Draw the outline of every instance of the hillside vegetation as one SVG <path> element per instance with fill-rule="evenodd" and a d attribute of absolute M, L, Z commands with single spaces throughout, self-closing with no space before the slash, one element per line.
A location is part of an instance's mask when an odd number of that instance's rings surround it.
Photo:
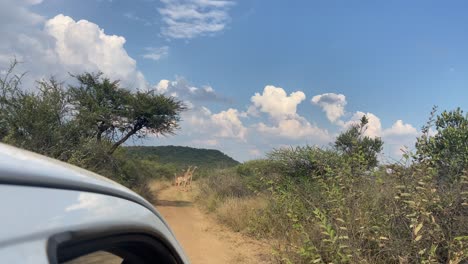
<path fill-rule="evenodd" d="M 430 120 L 423 130 L 423 135 L 418 138 L 415 153 L 405 152 L 402 162 L 378 166 L 377 154 L 381 151 L 382 143 L 378 137 L 374 139 L 364 136 L 367 122 L 365 117 L 357 124 L 338 136 L 332 148 L 321 148 L 309 146 L 276 149 L 270 152 L 267 159 L 250 161 L 231 169 L 216 171 L 201 181 L 201 190 L 198 200 L 207 210 L 215 213 L 219 220 L 235 230 L 271 241 L 277 263 L 468 263 L 468 116 L 459 109 L 434 116 L 434 110 Z M 434 124 L 436 135 L 429 133 Z"/>
<path fill-rule="evenodd" d="M 202 149 L 180 146 L 133 146 L 131 147 L 124 147 L 129 156 L 133 158 L 149 160 L 162 164 L 171 164 L 183 168 L 194 164 L 200 168 L 225 168 L 235 166 L 240 163 L 218 150 L 212 149 Z"/>

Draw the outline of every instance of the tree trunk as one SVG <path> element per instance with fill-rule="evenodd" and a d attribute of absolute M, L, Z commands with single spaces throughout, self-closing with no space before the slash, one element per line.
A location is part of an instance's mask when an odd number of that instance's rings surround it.
<path fill-rule="evenodd" d="M 140 128 L 138 128 L 135 126 L 132 130 L 128 132 L 125 136 L 115 143 L 112 146 L 108 152 L 109 155 L 112 155 L 118 147 L 122 144 L 129 138 L 137 132 Z"/>

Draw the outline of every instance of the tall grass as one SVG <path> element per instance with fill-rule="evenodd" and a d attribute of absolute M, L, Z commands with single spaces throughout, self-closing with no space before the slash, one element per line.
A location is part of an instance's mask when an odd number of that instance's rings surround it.
<path fill-rule="evenodd" d="M 217 215 L 221 221 L 236 230 L 275 241 L 274 246 L 278 263 L 467 263 L 468 257 L 468 173 L 463 174 L 460 180 L 442 186 L 437 180 L 436 171 L 429 163 L 409 163 L 405 166 L 394 166 L 391 174 L 383 167 L 375 171 L 357 170 L 331 151 L 307 147 L 295 149 L 284 149 L 273 152 L 267 160 L 249 162 L 239 166 L 237 170 L 223 171 L 212 175 L 201 182 L 201 200 L 206 207 Z"/>
<path fill-rule="evenodd" d="M 215 171 L 199 180 L 200 190 L 196 200 L 208 211 L 215 214 L 220 222 L 224 223 L 235 231 L 253 234 L 253 228 L 261 211 L 265 209 L 268 203 L 266 198 L 250 186 L 247 178 L 240 175 L 234 168 Z"/>

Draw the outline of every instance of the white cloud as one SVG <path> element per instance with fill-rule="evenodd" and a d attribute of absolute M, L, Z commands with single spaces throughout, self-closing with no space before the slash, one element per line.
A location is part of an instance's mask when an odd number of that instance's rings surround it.
<path fill-rule="evenodd" d="M 144 54 L 143 53 L 143 58 L 150 59 L 156 61 L 168 56 L 169 52 L 169 48 L 168 46 L 165 46 L 161 47 L 157 47 L 159 48 L 151 47 L 147 47 L 145 50 L 148 52 Z"/>
<path fill-rule="evenodd" d="M 192 136 L 197 143 L 204 142 L 210 142 L 205 138 L 209 137 L 208 140 L 221 139 L 233 139 L 245 142 L 248 130 L 243 124 L 239 117 L 240 117 L 240 112 L 236 109 L 231 108 L 217 113 L 212 113 L 207 107 L 194 105 L 193 107 L 186 112 L 182 114 L 183 120 L 181 124 L 183 134 Z M 211 141 L 212 144 L 215 141 Z"/>
<path fill-rule="evenodd" d="M 386 136 L 400 136 L 411 135 L 416 136 L 418 133 L 417 129 L 415 128 L 410 124 L 404 124 L 402 120 L 398 120 L 391 126 L 393 127 L 384 130 L 383 133 Z"/>
<path fill-rule="evenodd" d="M 179 39 L 190 39 L 201 36 L 210 35 L 224 30 L 230 19 L 228 12 L 229 8 L 234 5 L 234 1 L 212 0 L 161 0 L 163 7 L 158 9 L 159 12 L 165 25 L 162 29 L 162 34 L 168 38 Z"/>
<path fill-rule="evenodd" d="M 316 126 L 311 124 L 303 118 L 289 118 L 280 120 L 275 125 L 269 126 L 261 122 L 256 126 L 257 130 L 261 133 L 269 134 L 271 136 L 280 137 L 288 139 L 297 140 L 301 139 L 304 140 L 313 140 L 320 143 L 325 143 L 330 141 L 331 137 L 328 133 L 328 131 L 322 129 Z"/>
<path fill-rule="evenodd" d="M 143 74 L 136 67 L 136 61 L 129 56 L 124 48 L 125 38 L 118 36 L 105 34 L 104 30 L 94 23 L 85 20 L 75 21 L 70 16 L 58 15 L 48 20 L 30 10 L 31 5 L 42 2 L 37 0 L 21 0 L 17 1 L 3 0 L 0 3 L 0 32 L 2 39 L 0 46 L 0 63 L 2 67 L 6 67 L 11 59 L 15 57 L 23 63 L 18 66 L 18 72 L 27 71 L 27 75 L 23 83 L 26 88 L 32 87 L 35 80 L 46 77 L 55 76 L 60 79 L 68 78 L 68 73 L 81 73 L 85 71 L 101 71 L 108 77 L 121 80 L 122 84 L 130 88 L 137 88 L 144 89 L 148 87 Z"/>
<path fill-rule="evenodd" d="M 215 114 L 211 116 L 211 121 L 218 127 L 218 131 L 215 136 L 226 138 L 233 138 L 245 141 L 245 138 L 247 133 L 247 129 L 243 125 L 239 117 L 239 110 L 230 108 L 228 110 Z"/>
<path fill-rule="evenodd" d="M 155 88 L 157 92 L 162 93 L 163 93 L 167 92 L 170 82 L 169 80 L 160 80 L 162 81 L 158 81 L 160 82 L 153 87 Z"/>
<path fill-rule="evenodd" d="M 62 65 L 66 65 L 73 72 L 87 70 L 93 71 L 98 70 L 113 78 L 122 80 L 126 82 L 134 88 L 146 89 L 146 83 L 142 73 L 136 70 L 136 61 L 129 56 L 124 47 L 126 41 L 124 37 L 113 35 L 108 35 L 97 25 L 86 20 L 75 21 L 70 17 L 59 14 L 45 23 L 45 32 L 56 39 L 55 46 L 55 51 Z"/>
<path fill-rule="evenodd" d="M 253 126 L 257 132 L 263 135 L 267 135 L 272 140 L 280 139 L 283 140 L 291 140 L 295 141 L 300 140 L 313 141 L 314 143 L 323 144 L 329 142 L 331 138 L 327 130 L 318 127 L 312 124 L 303 117 L 297 114 L 297 106 L 306 99 L 306 95 L 301 91 L 292 92 L 289 96 L 284 89 L 280 87 L 276 87 L 272 85 L 264 87 L 262 94 L 258 93 L 251 97 L 252 104 L 247 110 L 246 115 L 257 118 L 260 118 L 258 111 L 268 114 L 271 118 L 268 125 L 261 121 Z"/>
<path fill-rule="evenodd" d="M 418 133 L 417 129 L 410 124 L 406 124 L 401 120 L 397 120 L 391 127 L 386 129 L 382 129 L 382 125 L 379 117 L 371 113 L 366 113 L 358 111 L 352 117 L 348 122 L 344 123 L 344 127 L 347 128 L 354 124 L 359 124 L 360 120 L 365 114 L 369 121 L 364 135 L 374 138 L 375 137 L 384 137 L 389 138 L 387 137 L 410 136 L 416 136 Z"/>
<path fill-rule="evenodd" d="M 192 106 L 188 111 L 182 114 L 183 120 L 181 126 L 183 132 L 201 134 L 205 133 L 205 129 L 208 128 L 213 129 L 211 126 L 211 117 L 212 113 L 209 109 L 203 106 L 197 107 Z"/>
<path fill-rule="evenodd" d="M 384 129 L 382 133 L 384 142 L 385 142 L 387 151 L 392 157 L 392 158 L 399 159 L 402 153 L 402 149 L 406 149 L 407 146 L 410 150 L 413 149 L 416 139 L 419 133 L 416 128 L 415 128 L 410 124 L 406 124 L 401 120 L 397 120 L 390 128 Z"/>
<path fill-rule="evenodd" d="M 297 107 L 302 101 L 306 99 L 305 94 L 301 91 L 297 91 L 292 93 L 288 96 L 283 88 L 267 85 L 264 89 L 262 94 L 258 93 L 251 97 L 251 101 L 255 107 L 259 108 L 261 112 L 267 113 L 273 118 L 278 119 L 282 119 L 286 117 L 292 117 L 296 116 Z"/>
<path fill-rule="evenodd" d="M 380 137 L 382 136 L 382 127 L 380 119 L 375 115 L 371 113 L 365 113 L 360 111 L 356 111 L 358 112 L 354 113 L 350 120 L 342 124 L 345 128 L 349 128 L 352 125 L 359 124 L 361 119 L 365 114 L 368 119 L 368 122 L 367 127 L 364 133 L 364 135 L 371 137 L 371 138 Z"/>
<path fill-rule="evenodd" d="M 200 87 L 196 87 L 191 84 L 185 79 L 180 76 L 173 81 L 166 80 L 162 80 L 156 85 L 153 88 L 160 93 L 164 93 L 173 96 L 177 97 L 182 100 L 185 100 L 191 102 L 228 102 L 230 100 L 218 94 L 212 87 L 207 85 Z"/>
<path fill-rule="evenodd" d="M 346 101 L 346 97 L 342 94 L 328 93 L 324 93 L 326 94 L 318 95 L 314 96 L 311 101 L 314 104 L 319 105 L 326 114 L 328 119 L 334 124 L 338 119 L 344 115 L 344 109 L 347 103 Z"/>

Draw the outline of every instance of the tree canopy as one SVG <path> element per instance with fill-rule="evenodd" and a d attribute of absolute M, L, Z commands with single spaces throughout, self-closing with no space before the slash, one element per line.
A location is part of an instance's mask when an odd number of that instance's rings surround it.
<path fill-rule="evenodd" d="M 113 153 L 116 148 L 133 136 L 143 137 L 148 133 L 163 135 L 174 134 L 180 120 L 180 114 L 185 108 L 184 104 L 172 97 L 168 97 L 164 95 L 157 94 L 153 91 L 144 92 L 138 91 L 134 93 L 120 87 L 118 81 L 112 81 L 107 78 L 103 78 L 101 74 L 84 73 L 75 77 L 80 84 L 69 87 L 70 101 L 77 113 L 76 120 L 86 128 L 90 129 L 90 134 L 96 138 L 97 142 L 101 142 L 103 137 L 113 142 L 108 153 Z"/>
<path fill-rule="evenodd" d="M 355 124 L 342 133 L 336 138 L 334 146 L 337 150 L 341 152 L 356 166 L 363 166 L 367 169 L 375 167 L 378 163 L 377 154 L 381 152 L 383 147 L 383 141 L 378 137 L 373 138 L 364 135 L 368 124 L 368 118 L 364 115 L 360 120 L 360 124 Z"/>
<path fill-rule="evenodd" d="M 438 108 L 434 107 L 429 121 L 422 129 L 423 135 L 417 139 L 416 147 L 417 151 L 416 154 L 419 161 L 424 161 L 432 163 L 438 169 L 439 180 L 450 180 L 461 175 L 463 171 L 468 169 L 468 115 L 463 113 L 460 108 L 450 111 L 445 111 L 435 117 L 436 109 Z M 430 130 L 435 126 L 435 131 Z"/>
<path fill-rule="evenodd" d="M 76 80 L 75 84 L 67 87 L 53 78 L 37 82 L 36 89 L 21 89 L 21 76 L 13 75 L 13 68 L 17 63 L 13 63 L 11 68 L 0 82 L 0 140 L 28 149 L 64 160 L 70 157 L 67 153 L 72 149 L 77 149 L 85 142 L 93 141 L 109 154 L 114 153 L 117 148 L 132 137 L 144 137 L 150 133 L 157 135 L 173 135 L 179 127 L 180 115 L 186 108 L 183 103 L 175 98 L 156 93 L 152 91 L 139 91 L 133 92 L 120 86 L 119 81 L 110 80 L 101 73 L 85 73 L 73 76 Z"/>

